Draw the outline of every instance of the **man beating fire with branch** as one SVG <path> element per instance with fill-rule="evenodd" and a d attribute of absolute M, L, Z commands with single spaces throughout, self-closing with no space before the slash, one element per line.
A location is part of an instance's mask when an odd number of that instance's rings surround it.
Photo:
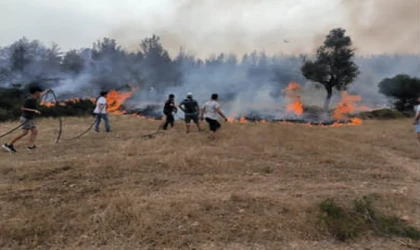
<path fill-rule="evenodd" d="M 43 91 L 40 87 L 36 86 L 31 86 L 29 90 L 30 96 L 26 99 L 22 108 L 21 107 L 22 112 L 22 116 L 20 117 L 20 121 L 22 125 L 22 133 L 11 140 L 10 142 L 3 145 L 4 149 L 12 153 L 16 153 L 17 152 L 14 146 L 15 143 L 30 133 L 29 141 L 29 145 L 27 147 L 28 150 L 34 150 L 36 147 L 35 142 L 38 132 L 34 119 L 35 115 L 40 115 L 41 113 L 37 108 L 37 99 L 39 99 L 48 93 L 50 89 Z"/>

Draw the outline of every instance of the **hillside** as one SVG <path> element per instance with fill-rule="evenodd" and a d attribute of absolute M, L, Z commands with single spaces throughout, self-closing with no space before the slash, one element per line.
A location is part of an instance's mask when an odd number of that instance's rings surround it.
<path fill-rule="evenodd" d="M 410 120 L 380 121 L 369 121 L 362 125 L 333 128 L 324 128 L 285 124 L 224 124 L 220 139 L 209 142 L 204 133 L 185 134 L 180 121 L 173 130 L 150 140 L 135 138 L 154 131 L 160 122 L 128 116 L 111 116 L 114 133 L 90 133 L 75 141 L 66 142 L 65 139 L 78 134 L 89 126 L 90 118 L 69 118 L 64 120 L 63 142 L 54 145 L 58 124 L 56 120 L 46 119 L 39 122 L 40 134 L 37 152 L 26 152 L 21 144 L 16 145 L 19 152 L 13 155 L 2 152 L 0 166 L 0 249 L 260 249 L 413 249 L 418 242 L 390 237 L 380 237 L 367 233 L 348 243 L 337 242 L 319 224 L 319 203 L 330 197 L 344 203 L 366 195 L 376 195 L 375 205 L 384 213 L 404 218 L 412 225 L 420 227 L 419 148 Z M 0 134 L 17 124 L 1 124 Z"/>

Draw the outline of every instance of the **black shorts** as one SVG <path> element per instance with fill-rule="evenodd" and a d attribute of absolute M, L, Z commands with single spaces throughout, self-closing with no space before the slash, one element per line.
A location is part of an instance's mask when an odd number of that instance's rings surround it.
<path fill-rule="evenodd" d="M 190 123 L 191 121 L 191 120 L 195 123 L 197 124 L 199 121 L 198 115 L 185 115 L 185 121 L 186 123 Z"/>
<path fill-rule="evenodd" d="M 204 119 L 206 120 L 206 121 L 209 125 L 210 130 L 214 132 L 221 128 L 221 124 L 216 120 L 211 119 L 209 118 Z"/>

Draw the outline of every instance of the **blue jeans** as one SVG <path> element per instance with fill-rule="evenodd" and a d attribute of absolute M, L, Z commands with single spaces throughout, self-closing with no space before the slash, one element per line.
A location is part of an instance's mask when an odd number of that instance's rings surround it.
<path fill-rule="evenodd" d="M 95 123 L 95 131 L 98 132 L 99 132 L 99 127 L 102 119 L 104 120 L 105 124 L 105 126 L 106 132 L 110 132 L 111 128 L 110 127 L 108 116 L 107 114 L 95 114 L 96 118 Z"/>

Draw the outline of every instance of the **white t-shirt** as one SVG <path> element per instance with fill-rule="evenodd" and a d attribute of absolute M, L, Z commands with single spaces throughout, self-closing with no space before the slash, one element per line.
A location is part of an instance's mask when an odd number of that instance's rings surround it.
<path fill-rule="evenodd" d="M 204 116 L 205 118 L 209 118 L 215 120 L 219 119 L 218 118 L 218 116 L 217 109 L 220 108 L 220 104 L 218 102 L 214 101 L 207 101 L 204 105 Z"/>
<path fill-rule="evenodd" d="M 100 97 L 97 101 L 95 110 L 94 111 L 95 114 L 100 114 L 98 113 L 105 114 L 106 114 L 107 102 L 105 97 Z M 99 107 L 100 104 L 103 104 L 104 106 L 102 110 L 102 112 Z"/>
<path fill-rule="evenodd" d="M 420 105 L 416 105 L 415 108 L 415 116 L 417 116 L 420 112 Z M 419 124 L 420 124 L 420 120 L 419 122 L 416 123 Z"/>
<path fill-rule="evenodd" d="M 416 115 L 420 113 L 420 105 L 416 105 L 415 108 Z"/>

